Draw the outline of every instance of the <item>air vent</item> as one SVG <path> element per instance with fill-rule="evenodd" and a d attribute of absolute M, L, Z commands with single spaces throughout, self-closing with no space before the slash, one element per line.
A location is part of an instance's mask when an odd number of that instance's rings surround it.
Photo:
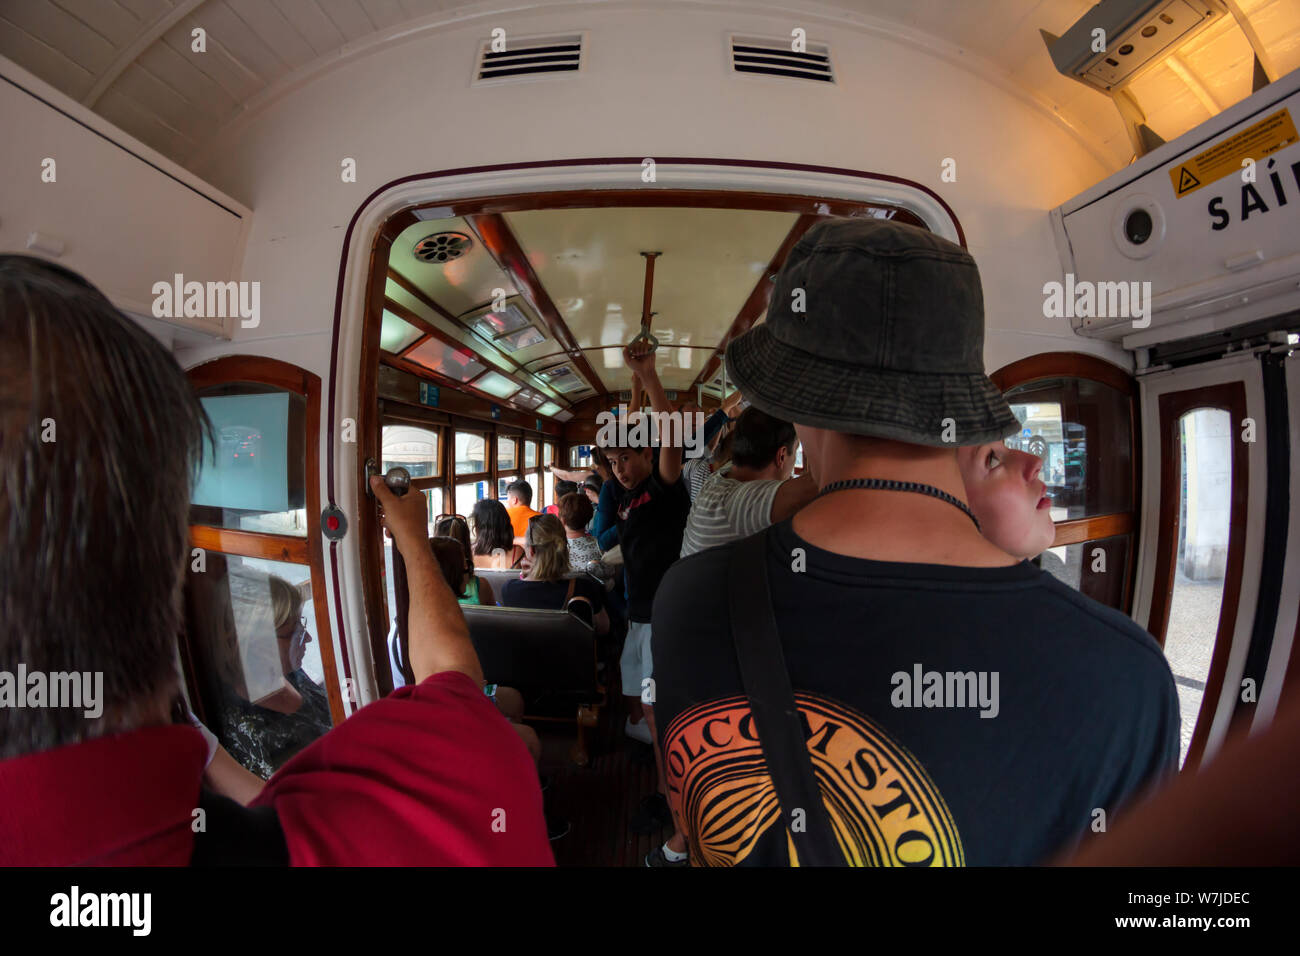
<path fill-rule="evenodd" d="M 429 263 L 444 263 L 461 257 L 472 247 L 473 241 L 469 236 L 463 233 L 448 231 L 427 236 L 416 244 L 412 252 L 416 259 Z"/>
<path fill-rule="evenodd" d="M 493 41 L 485 39 L 480 48 L 475 83 L 503 79 L 515 79 L 528 76 L 579 72 L 581 68 L 583 45 L 583 34 L 573 34 L 564 36 L 534 37 L 523 39 L 506 37 L 505 50 L 496 51 L 492 49 Z"/>
<path fill-rule="evenodd" d="M 830 60 L 829 48 L 826 44 L 807 42 L 803 51 L 796 52 L 792 49 L 793 39 L 779 40 L 732 36 L 731 41 L 732 66 L 735 72 L 760 74 L 783 77 L 815 80 L 825 82 L 835 82 Z"/>

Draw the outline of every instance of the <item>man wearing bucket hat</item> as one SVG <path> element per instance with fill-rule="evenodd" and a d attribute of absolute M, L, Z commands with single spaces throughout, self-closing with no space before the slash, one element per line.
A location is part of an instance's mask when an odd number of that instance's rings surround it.
<path fill-rule="evenodd" d="M 1177 765 L 1179 717 L 1172 675 L 1157 644 L 1128 618 L 1077 593 L 983 538 L 966 501 L 955 449 L 1009 436 L 1020 424 L 983 370 L 983 302 L 978 270 L 967 250 L 919 228 L 879 220 L 839 219 L 818 223 L 796 244 L 776 281 L 766 322 L 733 341 L 725 354 L 729 375 L 756 408 L 794 423 L 805 450 L 816 462 L 820 494 L 794 516 L 752 537 L 682 559 L 665 576 L 652 609 L 657 711 L 673 810 L 696 865 L 995 865 L 1040 863 L 1103 828 L 1118 807 Z"/>

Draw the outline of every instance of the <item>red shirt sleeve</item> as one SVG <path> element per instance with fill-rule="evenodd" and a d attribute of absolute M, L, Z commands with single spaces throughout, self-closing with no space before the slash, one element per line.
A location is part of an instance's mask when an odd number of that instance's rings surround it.
<path fill-rule="evenodd" d="M 518 734 L 469 676 L 456 672 L 443 672 L 364 707 L 288 762 L 271 780 L 252 805 L 273 805 L 283 827 L 292 865 L 500 865 L 553 866 L 536 767 Z"/>

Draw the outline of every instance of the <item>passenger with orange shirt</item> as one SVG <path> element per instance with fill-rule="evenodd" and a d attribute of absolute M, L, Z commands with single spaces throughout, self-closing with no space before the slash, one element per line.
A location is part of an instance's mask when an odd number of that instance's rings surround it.
<path fill-rule="evenodd" d="M 533 496 L 531 485 L 523 479 L 517 479 L 508 485 L 506 491 L 506 510 L 510 517 L 512 527 L 516 538 L 522 539 L 526 534 L 529 519 L 540 513 L 531 509 L 531 503 Z"/>

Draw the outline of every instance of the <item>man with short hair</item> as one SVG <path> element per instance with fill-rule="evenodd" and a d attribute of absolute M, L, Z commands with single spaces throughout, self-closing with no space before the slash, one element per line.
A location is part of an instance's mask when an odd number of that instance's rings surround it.
<path fill-rule="evenodd" d="M 818 489 L 810 466 L 801 477 L 793 478 L 798 440 L 793 424 L 774 417 L 754 407 L 743 411 L 735 426 L 731 463 L 709 477 L 695 497 L 683 537 L 681 557 L 748 536 L 774 523 L 783 521 L 816 496 Z"/>
<path fill-rule="evenodd" d="M 0 256 L 0 495 L 0 816 L 0 865 L 369 864 L 552 864 L 535 767 L 521 739 L 482 691 L 482 673 L 462 616 L 428 549 L 426 501 L 419 493 L 396 499 L 379 477 L 371 482 L 406 566 L 410 589 L 410 663 L 418 682 L 359 710 L 284 764 L 247 809 L 200 788 L 208 748 L 197 728 L 171 719 L 178 692 L 176 638 L 184 626 L 181 598 L 189 559 L 190 487 L 212 427 L 185 375 L 165 349 L 76 273 L 29 256 Z M 15 673 L 51 676 L 72 671 L 95 677 L 103 690 L 96 709 L 14 705 Z M 508 834 L 493 824 L 509 817 Z"/>
<path fill-rule="evenodd" d="M 533 496 L 531 485 L 524 479 L 516 479 L 508 484 L 506 490 L 506 510 L 510 517 L 512 527 L 515 537 L 521 539 L 526 536 L 528 521 L 540 513 L 531 509 L 531 503 Z"/>
<path fill-rule="evenodd" d="M 697 865 L 1005 865 L 1042 863 L 1066 849 L 1177 765 L 1179 712 L 1172 675 L 1157 643 L 1125 616 L 1088 599 L 982 537 L 965 501 L 956 448 L 1000 439 L 1020 428 L 1002 395 L 983 372 L 983 306 L 978 271 L 967 250 L 920 228 L 869 218 L 819 222 L 797 242 L 776 280 L 767 321 L 729 343 L 727 371 L 754 406 L 792 422 L 816 471 L 821 493 L 792 517 L 748 538 L 681 559 L 665 576 L 653 609 L 656 710 L 673 811 Z"/>

